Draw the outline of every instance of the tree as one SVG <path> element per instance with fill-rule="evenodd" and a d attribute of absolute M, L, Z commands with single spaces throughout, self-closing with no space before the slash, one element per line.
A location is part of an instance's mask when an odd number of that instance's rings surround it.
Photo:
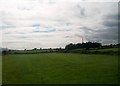
<path fill-rule="evenodd" d="M 67 50 L 71 50 L 74 49 L 74 44 L 71 43 L 65 46 L 66 51 Z"/>
<path fill-rule="evenodd" d="M 49 50 L 52 50 L 52 48 L 49 48 Z"/>
<path fill-rule="evenodd" d="M 34 50 L 37 50 L 37 48 L 34 48 Z"/>
<path fill-rule="evenodd" d="M 87 42 L 85 43 L 84 43 L 80 44 L 82 43 L 73 44 L 71 43 L 65 46 L 65 50 L 66 50 L 69 51 L 67 50 L 78 49 L 85 49 L 83 48 L 87 49 L 94 48 L 98 48 L 102 46 L 101 43 L 93 42 Z"/>

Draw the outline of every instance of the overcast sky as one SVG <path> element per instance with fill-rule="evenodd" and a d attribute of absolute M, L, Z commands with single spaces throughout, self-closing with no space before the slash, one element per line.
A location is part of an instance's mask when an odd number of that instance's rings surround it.
<path fill-rule="evenodd" d="M 0 0 L 0 33 L 2 40 L 1 38 L 2 47 L 6 47 L 14 49 L 22 49 L 26 48 L 28 49 L 36 47 L 37 48 L 48 48 L 53 47 L 51 48 L 59 47 L 63 47 L 67 44 L 72 43 L 81 43 L 81 37 L 83 37 L 84 42 L 91 41 L 98 41 L 104 44 L 115 43 L 117 43 L 118 37 L 118 0 L 114 0 L 114 2 L 111 1 L 113 0 L 92 0 L 92 2 L 91 2 L 87 0 Z M 103 2 L 103 1 L 107 1 L 108 2 Z"/>

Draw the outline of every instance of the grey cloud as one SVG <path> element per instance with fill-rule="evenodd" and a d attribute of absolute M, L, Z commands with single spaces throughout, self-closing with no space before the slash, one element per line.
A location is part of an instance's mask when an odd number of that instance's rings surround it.
<path fill-rule="evenodd" d="M 36 33 L 41 32 L 46 32 L 44 33 L 55 32 L 56 30 L 57 29 L 52 29 L 42 30 L 39 29 L 37 30 L 32 31 Z"/>
<path fill-rule="evenodd" d="M 23 7 L 18 7 L 18 10 L 27 10 L 28 11 L 32 9 L 33 8 Z"/>
<path fill-rule="evenodd" d="M 84 27 L 80 27 L 80 30 L 90 31 L 94 31 L 92 27 L 92 29 L 88 27 L 82 26 Z"/>
<path fill-rule="evenodd" d="M 40 27 L 42 25 L 38 24 L 34 24 L 34 25 L 31 26 L 33 27 Z"/>
<path fill-rule="evenodd" d="M 73 35 L 77 37 L 82 37 L 82 35 L 76 34 Z"/>
<path fill-rule="evenodd" d="M 71 31 L 73 29 L 62 29 L 60 30 L 60 29 L 56 31 L 64 31 L 62 32 L 67 31 Z"/>
<path fill-rule="evenodd" d="M 77 5 L 77 7 L 79 10 L 80 17 L 81 16 L 85 16 L 85 8 L 84 8 L 79 5 Z"/>
<path fill-rule="evenodd" d="M 109 14 L 105 16 L 104 15 L 103 21 L 103 25 L 106 27 L 103 27 L 107 29 L 99 29 L 97 32 L 98 35 L 100 39 L 104 40 L 105 44 L 106 43 L 108 42 L 109 44 L 110 40 L 112 41 L 116 41 L 117 43 L 118 39 L 118 14 Z"/>
<path fill-rule="evenodd" d="M 8 23 L 2 23 L 4 24 L 0 24 L 0 28 L 4 29 L 7 28 L 15 28 L 17 27 L 12 24 Z"/>
<path fill-rule="evenodd" d="M 113 41 L 116 42 L 118 41 L 118 28 L 116 27 L 108 27 L 104 28 L 106 27 L 102 28 L 99 28 L 96 30 L 95 31 L 93 27 L 92 29 L 88 27 L 82 27 L 81 26 L 80 31 L 83 31 L 85 34 L 84 33 L 83 37 L 88 41 L 102 41 L 103 44 L 106 44 L 104 43 L 109 44 L 111 42 L 112 44 Z M 82 37 L 82 36 L 81 34 L 74 34 L 75 37 Z"/>
<path fill-rule="evenodd" d="M 3 34 L 10 34 L 10 32 L 3 32 Z"/>
<path fill-rule="evenodd" d="M 118 28 L 114 27 L 115 28 L 111 27 L 113 28 L 110 27 L 106 29 L 100 29 L 95 32 L 92 33 L 94 34 L 89 34 L 88 37 L 88 39 L 95 40 L 102 40 L 102 43 L 104 44 L 106 44 L 104 43 L 109 44 L 111 40 L 111 44 L 113 40 L 114 41 L 117 42 L 118 40 Z"/>
<path fill-rule="evenodd" d="M 118 25 L 118 14 L 114 14 L 110 15 L 110 14 L 104 17 L 103 25 L 107 26 L 108 27 L 117 27 Z"/>
<path fill-rule="evenodd" d="M 24 32 L 16 32 L 19 34 L 27 34 Z"/>
<path fill-rule="evenodd" d="M 52 28 L 50 26 L 38 24 L 33 24 L 32 27 L 34 27 L 38 29 L 42 27 L 43 28 Z"/>
<path fill-rule="evenodd" d="M 113 28 L 108 28 L 104 30 L 98 30 L 99 34 L 101 38 L 106 39 L 117 40 L 118 38 L 118 28 L 114 27 L 115 28 L 111 27 Z"/>
<path fill-rule="evenodd" d="M 72 25 L 72 23 L 66 23 L 66 26 Z"/>
<path fill-rule="evenodd" d="M 71 36 L 66 36 L 63 38 L 74 38 Z"/>
<path fill-rule="evenodd" d="M 56 3 L 55 0 L 50 0 L 49 3 L 51 4 L 55 4 Z"/>
<path fill-rule="evenodd" d="M 113 19 L 117 20 L 118 18 L 118 14 L 111 14 L 110 16 L 110 14 L 104 17 L 107 19 L 110 19 L 115 20 Z"/>
<path fill-rule="evenodd" d="M 117 27 L 118 25 L 118 21 L 116 20 L 115 22 L 114 20 L 112 21 L 113 20 L 110 20 L 103 22 L 104 25 L 110 27 Z"/>
<path fill-rule="evenodd" d="M 25 36 L 21 36 L 17 38 L 23 38 L 24 39 L 28 37 Z"/>

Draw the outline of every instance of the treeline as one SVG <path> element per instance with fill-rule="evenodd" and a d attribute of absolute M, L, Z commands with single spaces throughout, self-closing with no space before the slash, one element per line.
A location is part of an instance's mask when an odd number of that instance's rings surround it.
<path fill-rule="evenodd" d="M 118 55 L 120 52 L 118 48 L 120 47 L 120 44 L 113 44 L 115 45 L 111 44 L 107 45 L 102 45 L 101 43 L 93 42 L 87 42 L 85 43 L 79 43 L 75 44 L 71 43 L 65 46 L 65 52 L 68 53 L 73 53 L 88 54 L 98 54 L 113 55 Z"/>
<path fill-rule="evenodd" d="M 103 53 L 107 53 L 105 54 L 112 53 L 110 54 L 116 53 L 114 54 L 119 53 L 117 51 L 113 52 L 114 51 L 97 51 L 100 49 L 116 48 L 120 47 L 120 44 L 113 44 L 115 45 L 111 44 L 107 45 L 102 45 L 101 43 L 93 42 L 88 42 L 84 43 L 79 43 L 75 44 L 71 43 L 65 46 L 65 48 L 50 48 L 46 49 L 38 48 L 34 48 L 30 50 L 25 49 L 23 50 L 17 50 L 3 49 L 2 51 L 2 55 L 11 54 L 34 54 L 49 53 L 55 53 L 53 52 L 62 53 L 66 53 L 70 52 L 74 53 L 73 52 L 86 54 L 90 54 L 93 53 L 94 54 L 101 53 L 99 54 Z M 89 51 L 91 50 L 96 50 L 94 51 Z"/>
<path fill-rule="evenodd" d="M 69 51 L 67 50 L 80 49 L 88 49 L 86 50 L 93 48 L 99 48 L 103 45 L 101 43 L 93 42 L 87 42 L 85 43 L 81 43 L 73 44 L 71 43 L 65 46 L 65 50 L 66 50 Z"/>

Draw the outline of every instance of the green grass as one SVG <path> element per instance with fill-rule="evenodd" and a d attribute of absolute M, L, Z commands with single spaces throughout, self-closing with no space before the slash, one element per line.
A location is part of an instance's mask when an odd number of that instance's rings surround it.
<path fill-rule="evenodd" d="M 98 49 L 98 51 L 118 51 L 118 48 L 107 48 L 105 49 Z M 93 51 L 94 51 L 94 50 L 93 49 Z"/>
<path fill-rule="evenodd" d="M 87 50 L 83 49 L 85 50 L 80 49 L 76 49 L 69 51 L 73 53 L 78 53 L 91 54 L 97 54 L 110 55 L 118 55 L 119 54 L 118 49 L 118 48 L 109 48 L 105 49 L 99 49 Z"/>
<path fill-rule="evenodd" d="M 98 55 L 73 54 L 69 53 L 49 53 L 45 54 L 25 54 L 7 55 L 3 57 L 3 84 L 117 84 L 118 68 L 118 57 L 116 56 Z"/>
<path fill-rule="evenodd" d="M 13 52 L 20 53 L 36 53 L 47 52 L 54 51 L 54 52 L 58 50 L 25 50 L 27 51 L 23 50 L 17 50 Z"/>
<path fill-rule="evenodd" d="M 2 56 L 0 54 L 0 86 L 2 83 Z"/>

